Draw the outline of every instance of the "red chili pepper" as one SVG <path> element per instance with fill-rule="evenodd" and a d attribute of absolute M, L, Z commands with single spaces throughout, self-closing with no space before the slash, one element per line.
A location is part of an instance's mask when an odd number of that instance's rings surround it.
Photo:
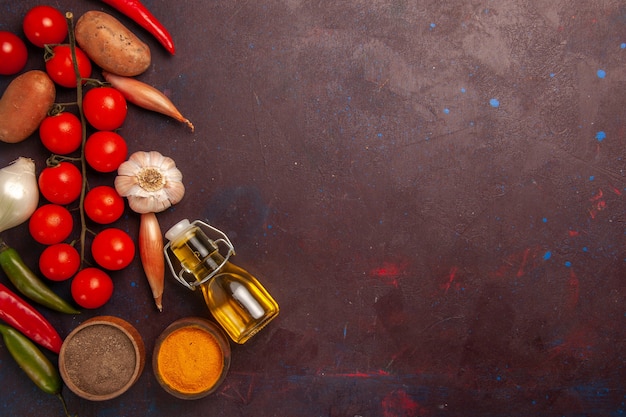
<path fill-rule="evenodd" d="M 111 6 L 134 21 L 150 33 L 173 55 L 175 52 L 174 44 L 170 34 L 155 16 L 138 0 L 101 0 L 105 3 Z"/>
<path fill-rule="evenodd" d="M 63 341 L 54 327 L 34 308 L 2 284 L 0 282 L 0 318 L 13 327 L 17 329 L 27 336 L 35 342 L 57 354 L 60 352 Z"/>

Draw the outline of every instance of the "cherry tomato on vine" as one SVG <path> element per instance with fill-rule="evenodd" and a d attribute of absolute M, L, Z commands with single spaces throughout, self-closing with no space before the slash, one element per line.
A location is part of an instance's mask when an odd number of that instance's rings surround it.
<path fill-rule="evenodd" d="M 95 129 L 105 131 L 112 131 L 119 128 L 123 123 L 127 114 L 127 103 L 122 93 L 112 87 L 98 87 L 90 89 L 84 96 L 83 101 L 83 108 L 84 114 L 87 120 Z"/>
<path fill-rule="evenodd" d="M 46 59 L 45 67 L 48 74 L 53 81 L 62 87 L 73 88 L 77 87 L 76 75 L 69 45 L 57 45 L 52 48 L 52 56 Z M 82 78 L 86 78 L 90 76 L 92 71 L 92 66 L 91 62 L 85 53 L 80 48 L 76 47 L 76 58 L 79 72 Z"/>
<path fill-rule="evenodd" d="M 83 179 L 80 170 L 73 164 L 64 160 L 57 165 L 44 168 L 40 174 L 38 179 L 38 183 L 41 193 L 49 202 L 61 205 L 66 205 L 72 203 L 79 197 L 82 190 L 82 185 Z"/>
<path fill-rule="evenodd" d="M 96 235 L 92 242 L 91 249 L 92 255 L 97 264 L 108 270 L 119 270 L 124 268 L 130 264 L 134 257 L 135 253 L 135 245 L 132 239 L 127 233 L 120 229 L 114 228 L 109 228 L 103 230 Z"/>
<path fill-rule="evenodd" d="M 99 172 L 111 172 L 116 170 L 121 163 L 125 161 L 127 155 L 128 149 L 126 142 L 122 136 L 114 132 L 108 131 L 98 131 L 89 136 L 86 142 L 84 150 L 87 163 L 94 169 Z"/>
<path fill-rule="evenodd" d="M 47 116 L 40 125 L 39 130 L 39 135 L 42 143 L 47 149 L 53 153 L 61 155 L 66 155 L 75 151 L 80 147 L 82 140 L 82 126 L 79 118 L 74 114 L 67 112 L 62 112 L 51 116 Z"/>
<path fill-rule="evenodd" d="M 64 281 L 76 274 L 80 266 L 80 256 L 76 248 L 66 243 L 59 243 L 46 247 L 40 256 L 39 261 L 39 268 L 42 274 L 47 278 L 54 281 Z"/>
<path fill-rule="evenodd" d="M 25 43 L 16 35 L 11 32 L 5 31 L 0 31 L 0 75 L 12 75 L 21 71 L 27 63 L 28 53 Z"/>
<path fill-rule="evenodd" d="M 73 219 L 71 214 L 65 207 L 55 204 L 46 204 L 36 209 L 29 220 L 29 231 L 33 238 L 38 242 L 45 245 L 50 245 L 59 243 L 68 238 L 72 231 L 73 227 Z"/>
<path fill-rule="evenodd" d="M 30 9 L 25 15 L 22 26 L 26 38 L 34 45 L 41 48 L 46 44 L 58 44 L 63 42 L 68 34 L 67 23 L 63 14 L 57 9 L 51 6 L 45 5 L 39 5 Z"/>
<path fill-rule="evenodd" d="M 109 275 L 98 268 L 90 267 L 79 271 L 73 279 L 71 285 L 71 293 L 73 298 L 77 304 L 84 308 L 91 309 L 99 308 L 108 302 L 112 295 L 114 287 L 113 282 Z"/>
<path fill-rule="evenodd" d="M 87 216 L 93 221 L 100 224 L 110 224 L 117 220 L 122 216 L 125 207 L 123 199 L 113 187 L 102 185 L 91 189 L 86 195 L 84 201 L 84 209 Z"/>

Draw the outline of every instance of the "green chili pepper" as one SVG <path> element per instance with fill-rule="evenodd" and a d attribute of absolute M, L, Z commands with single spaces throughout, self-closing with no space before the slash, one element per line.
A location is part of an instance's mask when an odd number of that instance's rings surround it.
<path fill-rule="evenodd" d="M 17 330 L 4 324 L 0 324 L 0 333 L 8 350 L 19 366 L 40 389 L 48 394 L 57 395 L 61 392 L 62 386 L 62 381 L 57 369 L 35 344 Z"/>
<path fill-rule="evenodd" d="M 33 272 L 23 261 L 17 251 L 0 240 L 0 266 L 13 284 L 23 295 L 40 304 L 59 312 L 69 314 L 79 314 L 80 312 L 55 293 L 38 277 Z"/>
<path fill-rule="evenodd" d="M 61 402 L 66 416 L 71 417 L 62 394 L 63 382 L 56 367 L 31 340 L 15 329 L 7 325 L 0 324 L 0 333 L 7 349 L 18 365 L 39 388 L 44 392 L 48 394 L 55 395 Z"/>

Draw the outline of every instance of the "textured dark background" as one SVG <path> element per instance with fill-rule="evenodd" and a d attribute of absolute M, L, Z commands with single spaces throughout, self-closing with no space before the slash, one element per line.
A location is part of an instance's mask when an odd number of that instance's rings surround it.
<path fill-rule="evenodd" d="M 153 66 L 139 78 L 165 92 L 196 125 L 196 133 L 162 116 L 131 107 L 121 132 L 132 150 L 157 150 L 177 160 L 189 192 L 178 206 L 158 216 L 164 230 L 182 218 L 202 219 L 227 232 L 238 251 L 234 261 L 257 275 L 282 306 L 281 316 L 246 345 L 233 347 L 232 369 L 221 390 L 207 398 L 187 403 L 169 396 L 157 385 L 149 363 L 137 384 L 123 396 L 103 403 L 89 403 L 66 391 L 69 408 L 83 416 L 364 416 L 623 416 L 626 412 L 625 321 L 625 167 L 626 5 L 618 0 L 439 1 L 367 0 L 312 2 L 297 0 L 186 1 L 144 0 L 173 34 L 178 53 L 171 57 L 152 38 L 127 19 L 119 17 L 153 48 Z M 150 351 L 158 334 L 172 321 L 188 315 L 209 315 L 200 297 L 167 279 L 163 314 L 156 313 L 138 259 L 127 269 L 113 275 L 117 289 L 107 306 L 72 318 L 41 309 L 64 335 L 91 315 L 115 314 L 136 325 Z M 57 400 L 38 391 L 0 346 L 0 415 L 62 415 Z M 30 156 L 41 169 L 47 156 L 36 135 L 19 145 L 0 144 L 2 166 L 19 156 Z M 0 30 L 20 31 L 21 18 L 34 1 L 0 1 Z M 40 250 L 22 226 L 3 235 L 35 267 Z M 113 10 L 97 1 L 65 1 L 49 3 L 79 15 L 87 9 Z M 128 210 L 118 226 L 136 234 L 139 218 Z M 41 54 L 32 47 L 28 68 L 42 68 Z M 114 175 L 93 175 L 89 182 L 111 184 Z M 69 282 L 52 286 L 67 296 Z"/>

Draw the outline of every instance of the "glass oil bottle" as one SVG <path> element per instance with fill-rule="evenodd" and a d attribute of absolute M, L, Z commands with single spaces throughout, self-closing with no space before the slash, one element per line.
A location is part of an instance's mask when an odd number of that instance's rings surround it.
<path fill-rule="evenodd" d="M 182 219 L 164 234 L 169 241 L 164 247 L 165 257 L 174 276 L 180 283 L 192 290 L 200 288 L 205 302 L 216 321 L 221 325 L 232 340 L 237 343 L 243 344 L 279 314 L 279 307 L 277 303 L 256 278 L 247 271 L 231 263 L 229 259 L 234 253 L 234 247 L 226 235 L 218 229 L 198 220 L 191 223 L 186 219 Z"/>

